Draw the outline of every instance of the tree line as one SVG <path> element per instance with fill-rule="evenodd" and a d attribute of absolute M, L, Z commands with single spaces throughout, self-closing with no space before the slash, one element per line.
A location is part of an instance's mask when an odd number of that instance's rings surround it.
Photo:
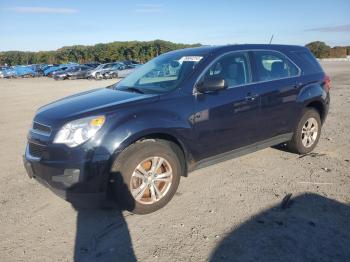
<path fill-rule="evenodd" d="M 102 43 L 91 46 L 79 45 L 69 46 L 63 47 L 55 51 L 23 52 L 25 51 L 10 51 L 0 52 L 0 65 L 16 65 L 39 64 L 59 64 L 71 62 L 83 63 L 92 62 L 98 62 L 103 63 L 121 60 L 134 60 L 142 63 L 146 62 L 156 56 L 169 51 L 183 48 L 200 46 L 200 44 L 185 44 L 173 43 L 168 41 L 158 40 L 152 41 L 130 41 L 106 43 Z M 336 46 L 332 48 L 325 43 L 320 41 L 315 41 L 306 45 L 317 58 L 344 57 L 350 54 L 350 46 Z"/>
<path fill-rule="evenodd" d="M 163 53 L 174 50 L 183 48 L 200 46 L 200 44 L 189 44 L 173 43 L 168 41 L 158 40 L 152 41 L 130 41 L 106 43 L 102 43 L 91 46 L 79 45 L 69 46 L 63 47 L 55 51 L 42 51 L 36 52 L 14 51 L 10 51 L 0 52 L 0 65 L 16 65 L 39 64 L 59 64 L 71 62 L 83 63 L 92 62 L 98 62 L 103 63 L 121 60 L 134 60 L 143 63 Z"/>
<path fill-rule="evenodd" d="M 332 47 L 328 46 L 325 42 L 317 41 L 316 41 L 306 44 L 306 47 L 309 48 L 312 53 L 318 58 L 343 58 L 350 55 L 350 46 L 338 46 Z"/>

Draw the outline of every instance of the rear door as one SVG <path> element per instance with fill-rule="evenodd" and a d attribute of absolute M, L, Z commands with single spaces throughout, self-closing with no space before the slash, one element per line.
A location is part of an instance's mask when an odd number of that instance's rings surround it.
<path fill-rule="evenodd" d="M 205 158 L 239 148 L 253 143 L 254 134 L 256 131 L 256 119 L 259 109 L 259 104 L 258 99 L 255 99 L 255 95 L 254 85 L 250 84 L 252 82 L 249 56 L 247 52 L 234 52 L 224 55 L 212 64 L 199 81 L 203 81 L 208 78 L 217 78 L 224 79 L 229 88 L 223 90 L 201 94 L 194 94 L 195 112 L 193 120 L 198 139 L 198 145 L 201 150 L 200 154 L 201 158 Z"/>
<path fill-rule="evenodd" d="M 296 100 L 301 87 L 298 81 L 300 73 L 300 69 L 287 57 L 283 54 L 279 52 L 270 50 L 264 50 L 260 51 L 252 51 L 254 70 L 254 80 L 256 83 L 256 92 L 259 97 L 260 108 L 258 120 L 259 132 L 257 133 L 259 141 L 264 140 L 280 135 L 292 132 L 295 124 L 296 111 L 298 112 L 297 104 Z"/>

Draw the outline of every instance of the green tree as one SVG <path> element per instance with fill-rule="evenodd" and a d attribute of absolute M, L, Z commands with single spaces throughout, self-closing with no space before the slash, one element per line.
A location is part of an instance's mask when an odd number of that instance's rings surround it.
<path fill-rule="evenodd" d="M 305 45 L 308 49 L 309 48 L 312 53 L 318 58 L 325 58 L 329 57 L 330 51 L 331 48 L 323 42 L 319 41 L 315 41 L 310 43 L 309 43 Z"/>
<path fill-rule="evenodd" d="M 156 56 L 169 51 L 183 48 L 200 46 L 200 44 L 193 44 L 195 45 L 173 43 L 168 41 L 158 40 L 152 41 L 136 41 L 122 42 L 102 43 L 91 46 L 78 45 L 72 46 L 66 46 L 54 51 L 26 52 L 14 51 L 0 52 L 0 65 L 5 64 L 11 65 L 44 63 L 48 64 L 74 62 L 82 63 L 93 62 L 99 62 L 103 63 L 120 60 L 135 60 L 144 63 Z"/>

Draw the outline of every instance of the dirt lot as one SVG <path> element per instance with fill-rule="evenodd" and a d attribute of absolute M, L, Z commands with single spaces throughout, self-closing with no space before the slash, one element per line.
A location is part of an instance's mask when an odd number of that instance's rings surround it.
<path fill-rule="evenodd" d="M 21 159 L 26 142 L 26 134 L 36 109 L 41 105 L 76 92 L 107 85 L 113 81 L 102 82 L 82 80 L 57 82 L 50 79 L 34 79 L 0 80 L 1 101 L 0 136 L 2 147 L 0 153 L 0 255 L 1 261 L 118 261 L 203 261 L 207 260 L 252 261 L 350 261 L 350 66 L 348 62 L 326 62 L 323 67 L 332 76 L 331 107 L 319 145 L 313 154 L 302 157 L 277 149 L 271 148 L 193 172 L 188 178 L 182 179 L 178 192 L 172 201 L 163 209 L 153 214 L 140 216 L 117 211 L 76 210 L 48 190 L 26 176 Z M 292 193 L 292 201 L 285 210 L 279 207 L 286 193 Z"/>

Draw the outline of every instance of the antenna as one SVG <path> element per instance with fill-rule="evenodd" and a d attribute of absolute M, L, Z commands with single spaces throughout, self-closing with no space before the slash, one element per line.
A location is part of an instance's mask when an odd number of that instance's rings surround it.
<path fill-rule="evenodd" d="M 273 33 L 270 39 L 269 44 L 271 44 L 274 36 Z"/>

